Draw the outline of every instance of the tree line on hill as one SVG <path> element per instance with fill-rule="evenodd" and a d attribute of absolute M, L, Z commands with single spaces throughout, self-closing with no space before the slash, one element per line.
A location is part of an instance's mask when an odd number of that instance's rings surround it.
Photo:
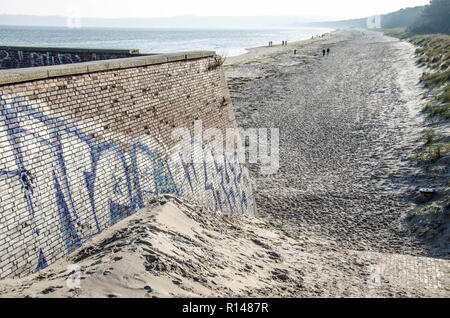
<path fill-rule="evenodd" d="M 437 33 L 450 34 L 450 0 L 431 0 L 430 4 L 411 8 L 406 8 L 392 13 L 381 15 L 381 28 L 386 29 L 402 28 L 407 30 L 409 34 L 428 34 Z M 367 28 L 367 22 L 369 18 L 362 18 L 360 19 L 356 19 L 340 21 L 314 23 L 311 25 L 338 28 Z"/>

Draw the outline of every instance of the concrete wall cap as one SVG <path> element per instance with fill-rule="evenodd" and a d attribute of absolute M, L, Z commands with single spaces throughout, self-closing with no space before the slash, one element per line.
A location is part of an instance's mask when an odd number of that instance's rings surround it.
<path fill-rule="evenodd" d="M 88 73 L 88 69 L 87 65 L 82 65 L 85 63 L 78 63 L 74 64 L 71 64 L 69 68 L 64 65 L 49 66 L 44 68 L 47 68 L 49 77 L 57 77 L 71 75 L 79 74 Z"/>
<path fill-rule="evenodd" d="M 4 85 L 48 78 L 98 72 L 111 70 L 122 69 L 158 64 L 162 64 L 170 62 L 181 61 L 211 57 L 217 54 L 213 51 L 191 51 L 189 52 L 183 52 L 168 54 L 152 54 L 133 57 L 96 61 L 50 66 L 12 69 L 4 70 L 0 70 L 0 85 Z"/>

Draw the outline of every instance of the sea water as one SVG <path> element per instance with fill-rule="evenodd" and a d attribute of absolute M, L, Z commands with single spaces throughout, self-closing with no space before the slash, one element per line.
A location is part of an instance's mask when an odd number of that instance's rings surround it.
<path fill-rule="evenodd" d="M 289 42 L 308 39 L 313 36 L 322 34 L 332 31 L 332 29 L 322 28 L 309 28 L 305 27 L 297 28 L 267 29 L 164 29 L 88 28 L 37 27 L 0 26 L 0 46 L 26 46 L 49 47 L 93 48 L 112 49 L 139 49 L 141 53 L 167 53 L 183 51 L 212 50 L 223 56 L 233 56 L 244 54 L 248 48 L 268 45 L 270 40 L 275 46 L 285 40 Z"/>

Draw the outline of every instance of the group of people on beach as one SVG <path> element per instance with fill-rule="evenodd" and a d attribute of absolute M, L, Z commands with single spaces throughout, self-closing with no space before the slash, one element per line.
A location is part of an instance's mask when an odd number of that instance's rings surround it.
<path fill-rule="evenodd" d="M 288 45 L 288 41 L 286 40 L 287 41 L 282 41 L 282 46 L 287 46 Z M 273 47 L 273 41 L 269 41 L 269 47 Z"/>
<path fill-rule="evenodd" d="M 330 48 L 325 49 L 327 50 L 324 49 L 322 50 L 323 56 L 329 56 L 330 52 Z M 288 45 L 288 41 L 284 41 L 284 39 L 282 42 L 282 46 L 286 46 Z M 269 41 L 269 47 L 273 47 L 273 42 L 271 41 Z M 297 51 L 295 48 L 294 50 L 294 55 L 298 54 L 297 53 Z M 324 35 L 320 36 L 318 37 L 323 37 Z"/>
<path fill-rule="evenodd" d="M 327 34 L 323 34 L 323 35 L 312 36 L 312 39 L 317 38 L 315 37 L 322 38 Z M 282 42 L 282 46 L 286 46 L 288 45 L 288 41 L 287 40 L 283 40 Z M 273 47 L 273 41 L 269 41 L 269 47 Z M 327 51 L 328 54 L 327 55 L 329 54 L 329 48 Z M 325 54 L 324 55 L 325 57 Z"/>

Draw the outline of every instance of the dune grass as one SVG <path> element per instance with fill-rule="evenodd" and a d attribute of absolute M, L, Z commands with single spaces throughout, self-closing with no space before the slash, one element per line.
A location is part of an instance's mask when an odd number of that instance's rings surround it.
<path fill-rule="evenodd" d="M 450 36 L 441 34 L 432 34 L 430 35 L 420 35 L 412 36 L 409 41 L 414 44 L 418 46 L 416 53 L 422 57 L 418 61 L 422 63 L 433 69 L 440 71 L 448 71 L 448 67 L 450 63 Z"/>
<path fill-rule="evenodd" d="M 435 101 L 430 103 L 424 108 L 424 112 L 428 113 L 430 117 L 436 118 L 441 121 L 450 119 L 450 36 L 441 34 L 434 34 L 430 35 L 421 35 L 413 36 L 408 40 L 412 43 L 418 46 L 415 53 L 419 56 L 418 63 L 425 66 L 429 67 L 430 71 L 424 72 L 421 78 L 421 82 L 430 90 L 436 90 L 434 97 Z"/>
<path fill-rule="evenodd" d="M 422 74 L 421 81 L 428 91 L 424 96 L 431 99 L 422 110 L 432 120 L 431 127 L 438 124 L 448 125 L 447 121 L 450 117 L 450 36 L 441 34 L 421 35 L 412 35 L 409 31 L 402 29 L 382 30 L 386 35 L 406 40 L 417 46 L 416 52 L 419 64 L 429 69 Z M 430 204 L 416 208 L 410 212 L 407 218 L 411 223 L 412 229 L 418 236 L 431 240 L 440 238 L 448 223 L 448 218 L 450 211 L 450 198 L 449 194 L 450 184 L 450 178 L 441 185 L 437 179 L 435 185 L 440 193 L 441 197 Z M 424 144 L 415 150 L 415 160 L 427 171 L 443 158 L 447 158 L 450 153 L 450 143 L 445 135 L 438 133 L 432 128 L 424 130 Z"/>

